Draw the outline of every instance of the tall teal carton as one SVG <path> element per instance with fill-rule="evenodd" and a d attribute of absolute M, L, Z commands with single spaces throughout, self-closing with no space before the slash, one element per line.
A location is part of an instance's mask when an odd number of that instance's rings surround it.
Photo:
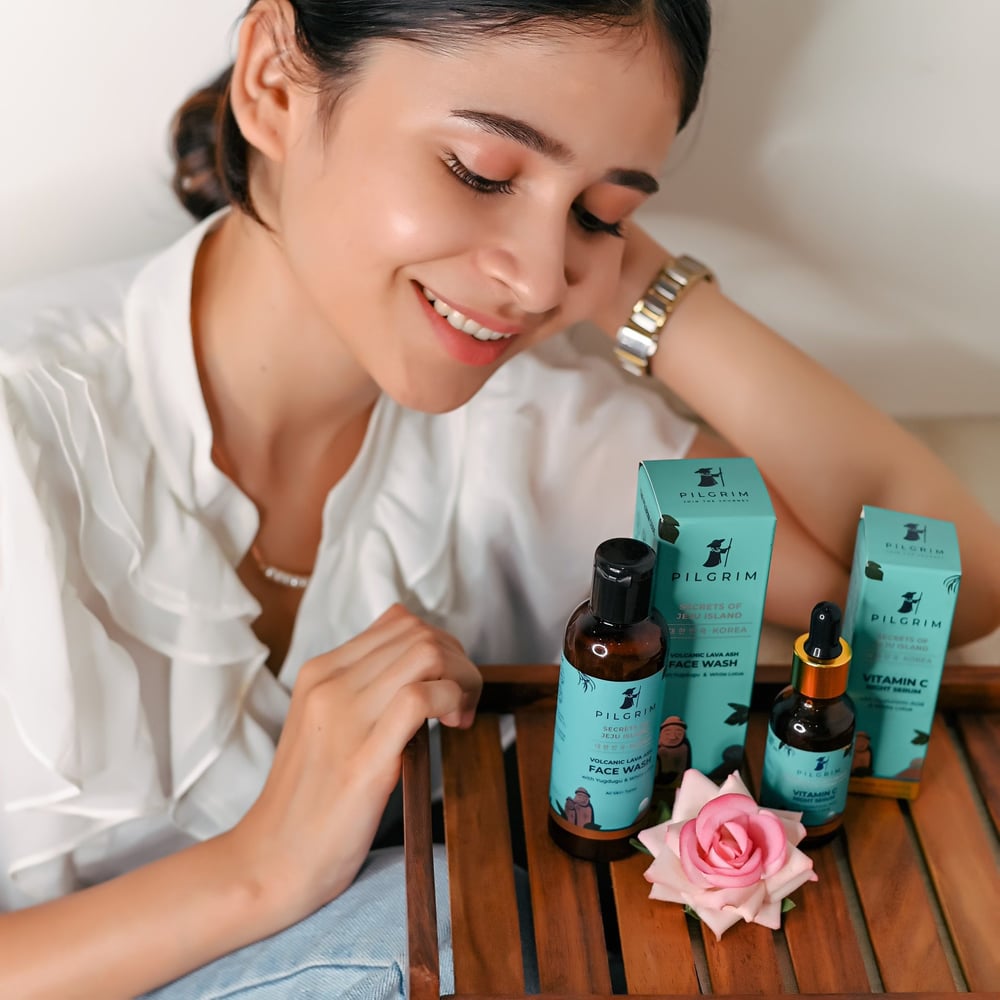
<path fill-rule="evenodd" d="M 657 552 L 652 603 L 669 635 L 668 661 L 665 673 L 664 714 L 659 736 L 657 778 L 660 789 L 677 785 L 684 770 L 691 766 L 718 780 L 741 765 L 776 522 L 774 511 L 763 480 L 750 458 L 711 459 L 647 461 L 640 464 L 634 534 Z"/>
<path fill-rule="evenodd" d="M 862 509 L 856 540 L 843 632 L 854 653 L 847 687 L 856 709 L 855 753 L 850 791 L 911 800 L 917 796 L 923 763 L 930 735 L 961 576 L 961 567 L 957 534 L 951 522 L 867 506 Z"/>

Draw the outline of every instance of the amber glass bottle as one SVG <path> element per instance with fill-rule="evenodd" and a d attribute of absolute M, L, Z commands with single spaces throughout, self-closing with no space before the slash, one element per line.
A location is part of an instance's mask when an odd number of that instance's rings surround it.
<path fill-rule="evenodd" d="M 655 769 L 658 729 L 662 714 L 663 674 L 667 644 L 666 634 L 649 615 L 655 554 L 644 542 L 619 537 L 602 543 L 596 550 L 591 598 L 572 613 L 567 626 L 559 683 L 549 799 L 549 831 L 554 841 L 567 852 L 586 860 L 605 861 L 623 857 L 632 851 L 628 840 L 646 824 Z"/>
<path fill-rule="evenodd" d="M 821 601 L 812 611 L 809 632 L 799 636 L 794 645 L 792 683 L 779 694 L 772 707 L 764 760 L 761 805 L 802 812 L 807 845 L 817 845 L 833 839 L 842 823 L 853 756 L 855 724 L 854 706 L 846 691 L 852 651 L 841 635 L 841 611 L 836 604 Z"/>

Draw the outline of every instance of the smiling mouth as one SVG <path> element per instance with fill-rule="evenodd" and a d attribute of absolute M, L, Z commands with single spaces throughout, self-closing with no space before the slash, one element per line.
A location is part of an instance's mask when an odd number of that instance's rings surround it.
<path fill-rule="evenodd" d="M 481 342 L 488 342 L 512 339 L 516 334 L 499 332 L 482 325 L 467 317 L 458 310 L 453 308 L 440 299 L 430 290 L 421 285 L 421 292 L 437 313 L 445 319 L 454 329 L 471 337 Z"/>

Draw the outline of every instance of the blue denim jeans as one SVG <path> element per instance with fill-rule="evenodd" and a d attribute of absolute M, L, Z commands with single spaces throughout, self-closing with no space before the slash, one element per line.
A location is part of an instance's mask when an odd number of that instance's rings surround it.
<path fill-rule="evenodd" d="M 403 853 L 398 847 L 373 851 L 353 884 L 346 892 L 310 917 L 276 935 L 225 956 L 145 996 L 151 1000 L 291 1000 L 295 998 L 328 998 L 332 1000 L 404 1000 L 406 984 L 406 913 Z M 443 848 L 436 847 L 435 866 L 442 993 L 453 993 L 450 920 L 447 885 L 447 866 Z"/>

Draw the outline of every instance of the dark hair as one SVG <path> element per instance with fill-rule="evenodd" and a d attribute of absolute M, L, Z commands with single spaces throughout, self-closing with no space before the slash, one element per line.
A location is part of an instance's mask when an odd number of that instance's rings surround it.
<path fill-rule="evenodd" d="M 709 0 L 523 0 L 420 0 L 287 0 L 294 12 L 296 40 L 299 50 L 319 79 L 344 82 L 360 67 L 368 44 L 380 40 L 399 40 L 433 47 L 473 29 L 478 36 L 507 34 L 554 25 L 577 26 L 580 30 L 655 27 L 661 31 L 673 60 L 681 88 L 679 128 L 683 128 L 697 106 L 707 62 L 710 33 Z M 176 165 L 172 187 L 184 206 L 199 219 L 231 203 L 259 221 L 249 190 L 249 151 L 228 101 L 232 68 L 189 98 L 175 116 L 172 129 L 172 147 Z M 250 0 L 249 11 L 259 0 Z"/>

